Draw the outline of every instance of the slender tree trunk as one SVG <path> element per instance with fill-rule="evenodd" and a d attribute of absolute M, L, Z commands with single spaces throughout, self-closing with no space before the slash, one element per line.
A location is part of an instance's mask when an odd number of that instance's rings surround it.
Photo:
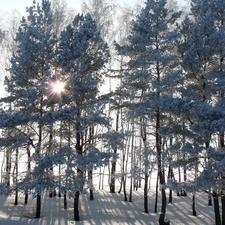
<path fill-rule="evenodd" d="M 27 149 L 27 156 L 28 160 L 27 165 L 27 176 L 29 177 L 31 169 L 31 165 L 30 156 L 31 158 L 30 146 L 31 144 L 29 140 L 27 147 L 26 151 Z M 26 191 L 25 196 L 24 204 L 27 205 L 28 201 L 28 191 L 27 193 Z"/>
<path fill-rule="evenodd" d="M 187 180 L 187 170 L 185 165 L 184 167 L 184 182 L 188 181 Z M 187 197 L 185 196 L 187 196 L 187 191 L 185 190 L 183 190 L 183 196 Z"/>
<path fill-rule="evenodd" d="M 222 225 L 225 225 L 225 173 L 222 173 L 221 177 L 222 183 L 221 193 L 221 197 L 222 213 Z M 224 132 L 221 132 L 220 135 L 220 145 L 221 151 L 223 151 L 224 153 L 225 148 L 224 150 L 225 146 L 225 139 Z M 221 98 L 225 97 L 224 96 L 224 93 L 221 93 Z"/>
<path fill-rule="evenodd" d="M 36 209 L 36 218 L 40 218 L 41 216 L 41 195 L 39 194 L 37 194 L 36 205 L 37 206 Z"/>
<path fill-rule="evenodd" d="M 159 134 L 158 135 L 158 130 L 160 127 L 160 114 L 159 110 L 157 110 L 156 115 L 156 146 L 157 150 L 158 166 L 158 170 L 159 182 L 161 186 L 161 194 L 162 200 L 161 211 L 158 222 L 159 222 L 159 225 L 165 225 L 171 223 L 169 222 L 165 222 L 166 208 L 166 193 L 164 187 L 163 189 L 163 185 L 165 185 L 165 175 L 163 169 L 164 169 L 162 163 L 162 147 L 161 138 Z"/>
<path fill-rule="evenodd" d="M 105 170 L 105 166 L 104 164 L 102 175 L 102 183 L 101 181 L 102 185 L 101 189 L 103 190 L 104 188 L 104 176 Z"/>
<path fill-rule="evenodd" d="M 225 225 L 225 198 L 224 193 L 222 193 L 221 198 L 222 212 L 222 225 Z"/>
<path fill-rule="evenodd" d="M 169 165 L 168 175 L 169 176 L 167 177 L 172 179 L 173 178 L 173 174 L 171 166 Z M 172 203 L 172 191 L 170 188 L 169 193 L 169 198 L 168 203 Z"/>
<path fill-rule="evenodd" d="M 115 193 L 115 181 L 116 165 L 116 158 L 117 150 L 117 146 L 114 147 L 114 151 L 115 157 L 114 155 L 111 169 L 111 174 L 110 189 L 110 193 Z M 116 121 L 116 131 L 120 130 L 119 129 L 119 110 L 117 110 Z"/>
<path fill-rule="evenodd" d="M 24 204 L 27 205 L 28 203 L 28 193 L 25 193 L 25 195 Z"/>
<path fill-rule="evenodd" d="M 49 156 L 53 155 L 53 151 L 52 147 L 53 141 L 53 124 L 51 124 L 50 127 L 49 134 L 49 138 L 48 149 L 47 154 L 51 155 Z M 53 171 L 53 167 L 52 165 L 49 169 L 49 174 L 52 181 L 54 176 Z M 48 187 L 50 188 L 49 195 L 50 198 L 54 197 L 54 191 L 52 186 Z M 53 104 L 52 103 L 51 109 L 53 112 L 54 108 Z"/>
<path fill-rule="evenodd" d="M 14 205 L 18 205 L 18 189 L 17 184 L 18 186 L 17 182 L 18 184 L 18 157 L 19 151 L 18 153 L 18 148 L 16 149 L 15 162 L 15 171 L 16 169 L 15 174 L 15 189 L 16 187 L 15 192 L 15 201 Z"/>
<path fill-rule="evenodd" d="M 209 189 L 208 198 L 208 206 L 212 206 L 212 200 L 211 189 Z"/>
<path fill-rule="evenodd" d="M 89 188 L 90 196 L 90 200 L 94 200 L 93 187 L 93 170 L 91 169 L 89 170 L 88 171 L 88 178 Z M 90 126 L 89 129 L 89 138 L 88 143 L 89 141 L 89 146 L 94 145 L 94 126 Z M 85 136 L 86 140 L 87 142 L 87 131 Z"/>
<path fill-rule="evenodd" d="M 67 209 L 67 195 L 66 190 L 63 196 L 64 198 L 63 197 L 64 201 L 64 209 Z"/>
<path fill-rule="evenodd" d="M 8 148 L 6 150 L 6 186 L 9 187 L 10 187 L 10 183 L 11 171 L 11 150 L 12 149 Z"/>
<path fill-rule="evenodd" d="M 145 180 L 144 185 L 144 212 L 147 213 L 148 213 L 148 176 L 149 175 L 145 174 L 145 177 L 144 182 Z"/>
<path fill-rule="evenodd" d="M 4 152 L 3 161 L 2 159 L 1 166 L 1 183 L 6 183 L 6 171 L 4 171 L 4 167 L 6 156 L 6 152 Z"/>
<path fill-rule="evenodd" d="M 88 172 L 88 178 L 89 186 L 90 196 L 90 200 L 94 200 L 93 189 L 93 172 L 94 171 L 90 170 Z"/>
<path fill-rule="evenodd" d="M 222 225 L 221 222 L 220 212 L 219 205 L 219 198 L 217 193 L 215 192 L 217 191 L 213 191 L 213 195 L 214 207 L 215 221 L 215 225 Z"/>
<path fill-rule="evenodd" d="M 163 187 L 161 191 L 162 193 L 162 202 L 161 213 L 159 217 L 159 224 L 162 225 L 168 225 L 171 223 L 169 222 L 165 222 L 166 205 L 166 193 L 164 188 Z"/>
<path fill-rule="evenodd" d="M 79 199 L 80 189 L 84 188 L 83 187 L 83 171 L 79 168 L 79 164 L 77 170 L 77 181 L 79 184 L 79 191 L 78 189 L 75 193 L 74 204 L 74 217 L 75 221 L 79 221 L 80 220 L 78 204 L 79 204 Z M 80 130 L 81 125 L 79 121 L 78 121 L 76 125 L 76 151 L 78 155 L 82 155 L 83 153 L 83 136 Z M 80 118 L 80 112 L 78 112 L 77 115 L 78 118 Z"/>
<path fill-rule="evenodd" d="M 79 191 L 76 191 L 74 201 L 74 220 L 76 221 L 80 221 L 79 210 L 79 193 L 80 195 Z"/>
<path fill-rule="evenodd" d="M 101 187 L 101 182 L 102 170 L 100 166 L 99 179 L 99 183 L 98 188 L 100 191 Z"/>
<path fill-rule="evenodd" d="M 155 203 L 154 212 L 157 213 L 158 209 L 157 211 L 158 197 L 158 185 L 159 179 L 159 175 L 157 175 L 156 184 L 156 190 L 155 199 Z"/>
<path fill-rule="evenodd" d="M 132 188 L 133 184 L 133 179 L 131 176 L 130 183 L 130 187 L 129 198 L 129 202 L 132 202 L 132 196 L 133 186 Z"/>
<path fill-rule="evenodd" d="M 195 208 L 195 193 L 193 193 L 192 200 L 192 215 L 195 216 L 197 215 Z"/>
<path fill-rule="evenodd" d="M 135 168 L 134 167 L 134 134 L 132 135 L 131 144 L 131 169 Z M 133 184 L 133 174 L 130 179 L 130 191 L 129 198 L 129 202 L 132 202 L 132 198 Z M 132 123 L 132 131 L 134 131 L 134 120 Z"/>

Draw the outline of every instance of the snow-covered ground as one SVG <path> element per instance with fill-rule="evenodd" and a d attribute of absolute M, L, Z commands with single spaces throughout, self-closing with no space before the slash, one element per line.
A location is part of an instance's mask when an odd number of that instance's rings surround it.
<path fill-rule="evenodd" d="M 154 207 L 154 192 L 150 190 L 149 193 L 149 213 L 147 214 L 143 212 L 143 190 L 139 189 L 137 192 L 133 192 L 133 203 L 123 201 L 123 194 L 110 194 L 106 187 L 105 191 L 98 190 L 94 192 L 95 201 L 89 201 L 89 194 L 81 194 L 80 199 L 80 211 L 81 221 L 77 222 L 73 221 L 73 202 L 70 198 L 67 211 L 63 209 L 63 198 L 48 198 L 46 193 L 42 199 L 42 219 L 32 219 L 23 216 L 26 215 L 32 215 L 35 210 L 35 199 L 29 202 L 28 206 L 24 207 L 23 203 L 24 201 L 24 197 L 21 193 L 18 206 L 14 206 L 14 196 L 11 196 L 6 199 L 5 197 L 0 197 L 0 225 L 82 225 L 157 225 L 158 214 L 153 213 Z M 171 221 L 171 225 L 214 225 L 214 218 L 213 207 L 207 205 L 207 195 L 204 193 L 197 193 L 196 200 L 197 217 L 192 216 L 191 205 L 191 195 L 189 192 L 188 197 L 177 197 L 175 193 L 174 194 L 172 204 L 167 205 L 167 214 L 166 218 Z M 160 211 L 160 204 L 158 204 L 158 211 Z"/>

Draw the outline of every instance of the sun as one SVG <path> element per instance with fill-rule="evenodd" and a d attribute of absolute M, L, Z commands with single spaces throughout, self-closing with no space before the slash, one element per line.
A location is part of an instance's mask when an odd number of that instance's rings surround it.
<path fill-rule="evenodd" d="M 52 93 L 55 94 L 59 95 L 64 92 L 65 85 L 66 84 L 58 80 L 57 80 L 53 82 L 52 81 L 51 87 L 52 85 Z"/>

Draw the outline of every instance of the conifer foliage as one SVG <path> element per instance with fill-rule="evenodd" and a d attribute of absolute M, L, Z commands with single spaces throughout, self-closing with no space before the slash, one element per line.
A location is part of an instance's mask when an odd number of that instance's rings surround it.
<path fill-rule="evenodd" d="M 155 154 L 157 159 L 158 169 L 158 174 L 160 185 L 165 185 L 165 180 L 163 164 L 164 159 L 163 157 L 162 140 L 157 130 L 163 125 L 162 119 L 163 115 L 160 109 L 159 103 L 162 94 L 166 92 L 165 80 L 166 80 L 173 75 L 179 74 L 178 63 L 178 58 L 173 51 L 175 47 L 174 42 L 178 36 L 176 30 L 171 30 L 181 13 L 175 12 L 166 8 L 166 0 L 160 0 L 158 1 L 150 0 L 145 3 L 145 6 L 132 25 L 128 39 L 130 44 L 124 46 L 120 46 L 116 44 L 119 54 L 127 56 L 130 58 L 128 64 L 127 62 L 128 71 L 124 74 L 123 85 L 124 94 L 128 100 L 127 104 L 129 117 L 137 119 L 138 117 L 137 123 L 140 124 L 140 133 L 143 143 L 144 148 L 143 160 L 145 167 L 144 171 L 145 175 L 145 189 L 144 204 L 145 212 L 148 213 L 148 207 L 147 186 L 150 168 L 150 157 L 153 153 L 150 141 L 151 138 L 148 131 L 150 124 L 154 127 L 154 146 L 156 146 Z M 161 190 L 162 196 L 162 203 L 161 214 L 159 220 L 159 225 L 166 224 L 164 220 L 166 210 L 166 195 L 165 190 L 162 186 Z M 150 123 L 146 122 L 150 120 Z"/>
<path fill-rule="evenodd" d="M 52 190 L 56 188 L 65 195 L 74 196 L 74 220 L 80 220 L 78 208 L 79 193 L 83 188 L 85 181 L 84 173 L 88 170 L 92 170 L 109 162 L 111 155 L 100 151 L 97 146 L 97 135 L 100 141 L 101 134 L 95 134 L 95 126 L 108 126 L 109 123 L 104 115 L 103 110 L 107 99 L 100 96 L 99 90 L 102 80 L 102 74 L 104 70 L 104 64 L 108 61 L 109 53 L 107 45 L 101 38 L 95 23 L 89 14 L 76 16 L 71 24 L 62 32 L 58 41 L 52 30 L 53 24 L 50 1 L 43 0 L 41 5 L 34 1 L 33 6 L 27 9 L 28 16 L 23 18 L 15 39 L 18 48 L 11 60 L 10 77 L 5 77 L 5 83 L 9 96 L 1 100 L 9 104 L 8 109 L 2 112 L 1 127 L 7 130 L 15 130 L 19 135 L 16 143 L 9 133 L 1 140 L 3 145 L 11 145 L 12 150 L 19 148 L 25 152 L 26 146 L 30 146 L 28 158 L 33 163 L 29 167 L 29 171 L 22 181 L 17 184 L 16 190 L 20 189 L 27 193 L 32 193 L 37 197 L 36 217 L 41 218 L 41 195 L 44 190 L 48 189 Z M 58 166 L 64 170 L 56 178 L 53 174 Z M 62 82 L 60 91 L 55 89 L 58 82 Z M 92 133 L 88 135 L 90 128 Z"/>
<path fill-rule="evenodd" d="M 110 192 L 115 194 L 117 178 L 122 178 L 119 193 L 123 189 L 126 202 L 126 180 L 130 179 L 130 202 L 133 182 L 137 192 L 144 180 L 144 212 L 149 213 L 148 193 L 149 189 L 149 178 L 156 175 L 155 196 L 155 207 L 150 210 L 158 212 L 158 192 L 161 192 L 161 209 L 158 221 L 160 225 L 168 224 L 166 214 L 167 199 L 166 188 L 170 189 L 170 202 L 172 202 L 172 191 L 192 192 L 192 211 L 194 216 L 199 215 L 195 205 L 195 195 L 197 191 L 208 192 L 209 202 L 213 199 L 216 225 L 225 224 L 225 174 L 224 169 L 225 153 L 225 115 L 224 111 L 225 81 L 224 77 L 225 37 L 224 23 L 225 19 L 225 0 L 191 0 L 190 12 L 181 20 L 181 11 L 175 11 L 175 0 L 147 0 L 132 22 L 128 33 L 128 14 L 119 18 L 125 18 L 127 37 L 122 37 L 112 48 L 112 58 L 106 39 L 111 43 L 114 26 L 112 18 L 116 5 L 110 5 L 107 0 L 89 2 L 92 7 L 87 4 L 83 4 L 85 12 L 91 13 L 75 15 L 68 25 L 63 7 L 52 10 L 50 0 L 42 0 L 39 4 L 34 0 L 32 6 L 27 8 L 27 16 L 23 17 L 15 37 L 15 42 L 7 76 L 4 81 L 7 96 L 0 99 L 0 128 L 2 132 L 0 146 L 5 155 L 5 176 L 1 177 L 0 194 L 15 194 L 15 205 L 18 205 L 18 192 L 24 192 L 26 205 L 30 196 L 36 198 L 35 218 L 41 218 L 41 201 L 44 191 L 49 191 L 51 198 L 57 190 L 59 198 L 63 193 L 64 201 L 64 209 L 67 209 L 67 197 L 74 198 L 74 220 L 80 221 L 79 196 L 86 188 L 90 190 L 90 199 L 94 200 L 93 171 L 101 172 L 99 186 L 105 187 L 102 178 L 107 172 Z M 104 83 L 111 90 L 104 95 L 100 92 Z M 114 83 L 119 86 L 111 88 L 114 73 L 118 74 Z M 124 29 L 114 36 L 120 38 Z M 219 203 L 221 197 L 222 211 Z M 113 125 L 117 129 L 113 133 Z M 110 78 L 110 84 L 106 83 Z"/>

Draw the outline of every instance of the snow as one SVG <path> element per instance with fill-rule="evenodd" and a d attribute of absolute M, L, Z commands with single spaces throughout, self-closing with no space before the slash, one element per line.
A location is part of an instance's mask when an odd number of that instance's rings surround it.
<path fill-rule="evenodd" d="M 159 213 L 153 213 L 154 207 L 154 190 L 149 190 L 149 213 L 147 214 L 143 212 L 143 190 L 141 189 L 133 192 L 133 203 L 123 201 L 123 194 L 110 194 L 106 187 L 105 190 L 98 190 L 94 192 L 95 201 L 90 201 L 88 193 L 80 195 L 80 211 L 81 221 L 75 222 L 73 219 L 73 199 L 68 200 L 68 210 L 63 210 L 63 197 L 48 198 L 48 193 L 45 193 L 42 199 L 42 217 L 39 219 L 31 218 L 35 213 L 35 199 L 29 202 L 28 206 L 24 207 L 23 203 L 24 199 L 23 193 L 19 195 L 19 206 L 14 206 L 14 195 L 7 198 L 0 196 L 0 225 L 80 225 L 148 225 L 156 225 L 158 219 Z M 207 194 L 199 192 L 196 195 L 196 206 L 197 216 L 195 217 L 190 214 L 192 213 L 191 206 L 192 196 L 189 192 L 187 197 L 178 197 L 174 192 L 172 204 L 167 204 L 167 210 L 166 219 L 171 221 L 169 225 L 210 225 L 214 224 L 214 217 L 213 206 L 207 206 Z M 159 197 L 158 211 L 160 211 L 160 195 Z"/>

